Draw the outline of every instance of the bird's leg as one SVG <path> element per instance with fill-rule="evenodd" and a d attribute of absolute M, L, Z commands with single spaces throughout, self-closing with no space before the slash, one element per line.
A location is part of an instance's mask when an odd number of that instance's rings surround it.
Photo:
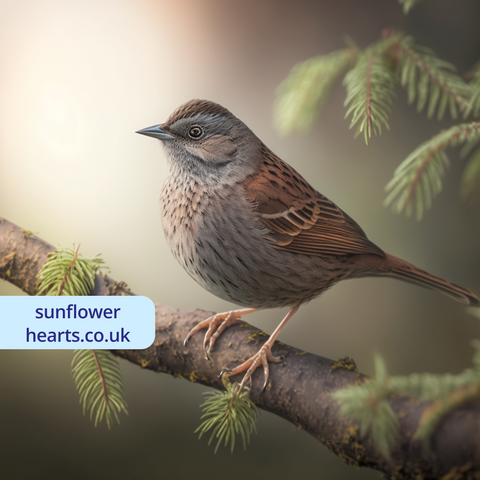
<path fill-rule="evenodd" d="M 244 315 L 256 312 L 259 310 L 252 308 L 242 309 L 216 314 L 201 322 L 190 331 L 184 341 L 184 345 L 186 345 L 190 337 L 199 331 L 208 327 L 204 340 L 204 346 L 206 358 L 208 359 L 208 355 L 217 339 L 224 330 L 238 320 Z M 208 347 L 206 346 L 208 341 Z"/>
<path fill-rule="evenodd" d="M 272 354 L 271 349 L 279 333 L 291 317 L 295 314 L 299 307 L 297 303 L 296 305 L 292 306 L 285 317 L 259 351 L 247 361 L 236 367 L 231 371 L 226 373 L 228 376 L 232 376 L 247 370 L 240 385 L 240 389 L 244 386 L 246 382 L 257 368 L 261 365 L 263 366 L 264 374 L 264 384 L 262 390 L 263 391 L 267 385 L 269 374 L 269 369 L 268 362 L 270 361 L 276 363 L 280 362 L 282 360 L 280 357 L 276 357 Z"/>

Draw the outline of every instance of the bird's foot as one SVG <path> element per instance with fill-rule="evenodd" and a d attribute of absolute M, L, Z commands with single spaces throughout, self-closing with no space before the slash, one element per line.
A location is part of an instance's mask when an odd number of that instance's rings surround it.
<path fill-rule="evenodd" d="M 205 328 L 208 328 L 204 340 L 204 347 L 206 359 L 209 360 L 209 354 L 220 334 L 229 326 L 238 320 L 244 315 L 258 311 L 257 309 L 250 308 L 246 309 L 242 309 L 226 312 L 216 314 L 201 322 L 190 331 L 184 341 L 185 346 L 192 335 Z"/>
<path fill-rule="evenodd" d="M 252 375 L 255 370 L 261 365 L 263 366 L 264 376 L 264 383 L 262 389 L 262 393 L 267 384 L 269 376 L 269 367 L 268 362 L 280 363 L 284 359 L 281 357 L 277 357 L 272 354 L 271 349 L 275 339 L 270 338 L 257 353 L 245 362 L 239 365 L 229 372 L 225 372 L 229 377 L 247 370 L 240 385 L 240 390 Z"/>

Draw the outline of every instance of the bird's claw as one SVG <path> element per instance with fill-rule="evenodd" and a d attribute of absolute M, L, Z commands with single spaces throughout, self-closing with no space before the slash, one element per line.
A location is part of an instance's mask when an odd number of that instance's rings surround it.
<path fill-rule="evenodd" d="M 211 363 L 210 354 L 216 340 L 225 329 L 246 314 L 255 312 L 257 309 L 242 309 L 240 310 L 221 313 L 208 318 L 197 325 L 190 331 L 184 341 L 184 346 L 186 346 L 189 338 L 202 329 L 208 328 L 204 338 L 203 345 L 206 360 Z M 284 357 L 276 357 L 272 354 L 271 349 L 276 335 L 272 335 L 257 353 L 245 362 L 229 371 L 224 369 L 220 372 L 219 377 L 220 379 L 225 373 L 228 377 L 233 376 L 246 370 L 246 372 L 239 387 L 241 389 L 251 377 L 254 371 L 261 365 L 263 366 L 264 376 L 264 383 L 261 392 L 265 390 L 267 386 L 269 377 L 269 367 L 268 362 L 282 362 Z M 288 315 L 284 320 L 285 322 L 295 312 L 298 307 L 290 311 Z"/>
<path fill-rule="evenodd" d="M 264 391 L 268 383 L 269 375 L 269 367 L 268 362 L 278 363 L 282 361 L 282 357 L 276 357 L 272 354 L 270 340 L 267 341 L 258 352 L 246 361 L 229 372 L 227 374 L 229 377 L 240 373 L 246 370 L 245 374 L 240 385 L 242 387 L 246 384 L 247 380 L 251 377 L 255 370 L 261 365 L 263 366 L 264 376 L 264 383 L 260 393 Z"/>
<path fill-rule="evenodd" d="M 241 309 L 239 310 L 231 311 L 217 314 L 210 317 L 196 325 L 188 334 L 184 341 L 184 345 L 186 348 L 187 343 L 192 336 L 199 331 L 205 328 L 209 328 L 206 332 L 203 345 L 206 359 L 210 360 L 209 355 L 217 339 L 224 330 L 242 317 L 243 315 L 257 311 L 256 309 Z"/>

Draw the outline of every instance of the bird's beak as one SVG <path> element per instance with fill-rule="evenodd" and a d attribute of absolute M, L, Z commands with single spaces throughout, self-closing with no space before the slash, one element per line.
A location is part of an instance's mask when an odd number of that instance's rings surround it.
<path fill-rule="evenodd" d="M 148 136 L 159 139 L 160 140 L 172 140 L 176 138 L 170 134 L 166 132 L 161 128 L 163 124 L 159 124 L 161 125 L 156 125 L 142 129 L 143 130 L 136 131 L 136 133 Z"/>

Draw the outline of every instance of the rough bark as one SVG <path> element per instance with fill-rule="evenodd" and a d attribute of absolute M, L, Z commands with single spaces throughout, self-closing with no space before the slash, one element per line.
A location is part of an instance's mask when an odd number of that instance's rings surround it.
<path fill-rule="evenodd" d="M 330 399 L 330 393 L 338 388 L 364 380 L 366 376 L 360 373 L 351 358 L 337 362 L 276 342 L 273 354 L 285 356 L 283 364 L 271 364 L 269 384 L 262 394 L 263 374 L 260 368 L 253 376 L 253 384 L 250 396 L 257 406 L 278 415 L 311 434 L 348 464 L 373 468 L 383 472 L 390 478 L 413 478 L 424 479 L 443 478 L 451 480 L 465 478 L 480 479 L 480 402 L 474 402 L 456 410 L 444 418 L 431 438 L 430 452 L 426 452 L 420 443 L 412 440 L 420 417 L 429 404 L 412 397 L 397 395 L 390 401 L 400 423 L 400 442 L 393 452 L 391 463 L 387 462 L 374 448 L 369 431 L 364 437 L 360 437 L 358 425 L 347 418 L 337 415 L 338 405 Z M 205 359 L 202 346 L 203 334 L 194 335 L 186 348 L 182 343 L 190 328 L 213 313 L 200 310 L 182 311 L 158 304 L 156 308 L 156 335 L 154 343 L 146 350 L 117 350 L 115 354 L 144 368 L 177 376 L 218 389 L 224 389 L 218 375 L 223 368 L 240 363 L 256 352 L 265 339 L 265 333 L 244 322 L 229 328 L 220 336 L 211 355 L 211 362 Z M 35 276 L 46 261 L 48 253 L 54 250 L 53 246 L 0 217 L 0 278 L 4 278 L 32 296 L 37 292 Z M 108 295 L 133 294 L 124 283 L 105 277 Z"/>

